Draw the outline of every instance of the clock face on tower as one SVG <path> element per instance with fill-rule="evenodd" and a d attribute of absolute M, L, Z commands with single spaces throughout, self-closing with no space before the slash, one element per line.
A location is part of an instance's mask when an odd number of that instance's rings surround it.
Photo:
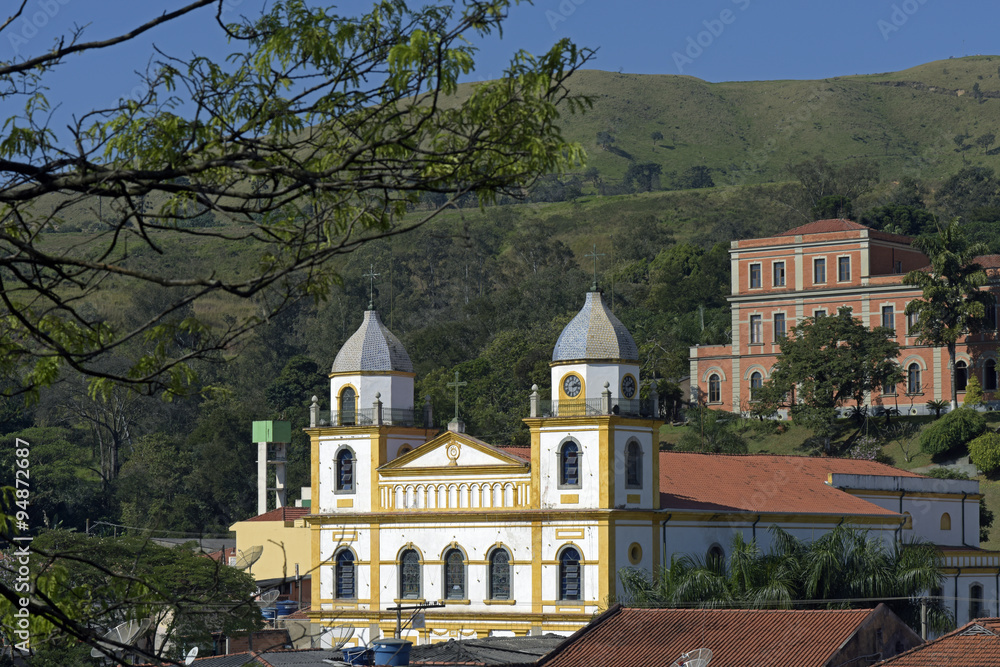
<path fill-rule="evenodd" d="M 575 398 L 579 395 L 582 387 L 580 378 L 574 375 L 569 375 L 564 379 L 563 386 L 563 391 L 565 395 L 571 398 Z"/>
<path fill-rule="evenodd" d="M 626 398 L 630 399 L 634 397 L 636 392 L 636 382 L 634 377 L 630 375 L 626 375 L 622 381 L 621 387 L 623 396 Z"/>

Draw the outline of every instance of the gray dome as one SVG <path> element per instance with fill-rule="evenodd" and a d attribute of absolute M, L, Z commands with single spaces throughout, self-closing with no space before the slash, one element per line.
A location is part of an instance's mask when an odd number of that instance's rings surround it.
<path fill-rule="evenodd" d="M 413 367 L 410 359 L 402 344 L 381 322 L 377 312 L 373 310 L 366 310 L 362 325 L 345 343 L 338 353 L 332 367 L 332 372 L 398 371 L 413 372 Z"/>
<path fill-rule="evenodd" d="M 636 343 L 627 329 L 606 306 L 601 292 L 587 292 L 586 302 L 581 310 L 562 331 L 553 351 L 552 361 L 589 360 L 619 360 L 638 361 L 638 352 Z"/>

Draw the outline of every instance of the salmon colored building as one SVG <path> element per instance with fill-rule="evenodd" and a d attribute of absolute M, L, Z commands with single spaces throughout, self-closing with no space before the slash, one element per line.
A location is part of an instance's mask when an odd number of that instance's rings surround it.
<path fill-rule="evenodd" d="M 812 222 L 774 237 L 733 241 L 730 250 L 732 273 L 732 343 L 691 347 L 690 365 L 692 400 L 726 411 L 747 411 L 755 389 L 768 379 L 780 351 L 780 342 L 791 328 L 808 317 L 834 314 L 845 305 L 868 327 L 886 326 L 895 330 L 900 349 L 898 360 L 906 376 L 901 384 L 870 396 L 869 403 L 874 410 L 896 408 L 903 414 L 927 414 L 929 401 L 951 400 L 951 381 L 947 348 L 919 344 L 911 333 L 913 321 L 905 313 L 906 304 L 922 295 L 920 290 L 903 282 L 905 273 L 929 266 L 928 258 L 912 246 L 912 237 L 881 232 L 843 218 Z M 989 409 L 999 407 L 996 308 L 988 312 L 994 330 L 961 339 L 956 360 L 956 381 L 961 402 L 969 377 L 979 377 Z M 1000 294 L 1000 254 L 977 258 L 990 274 L 989 288 Z"/>

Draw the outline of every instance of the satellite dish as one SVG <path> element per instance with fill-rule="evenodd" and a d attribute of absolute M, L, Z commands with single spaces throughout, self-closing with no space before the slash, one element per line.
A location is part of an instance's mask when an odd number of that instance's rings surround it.
<path fill-rule="evenodd" d="M 196 646 L 189 650 L 185 657 L 184 661 L 184 665 L 187 666 L 191 665 L 197 656 L 199 651 L 198 647 Z"/>
<path fill-rule="evenodd" d="M 139 634 L 142 628 L 142 622 L 135 620 L 123 622 L 103 635 L 103 639 L 117 643 L 113 644 L 103 641 L 98 641 L 97 646 L 91 650 L 91 657 L 98 658 L 105 658 L 123 649 L 121 645 L 130 645 L 136 638 Z"/>
<path fill-rule="evenodd" d="M 335 650 L 340 650 L 353 636 L 356 628 L 352 625 L 337 625 L 339 626 L 328 627 L 322 630 L 319 634 L 315 635 L 311 638 L 311 647 L 316 648 L 322 641 L 325 637 L 329 636 L 331 648 Z"/>
<path fill-rule="evenodd" d="M 234 567 L 239 570 L 249 570 L 256 561 L 261 557 L 263 550 L 263 546 L 256 545 L 251 547 L 246 551 L 238 550 L 239 554 Z"/>
<path fill-rule="evenodd" d="M 699 648 L 681 655 L 670 667 L 706 667 L 712 658 L 712 651 L 707 648 Z"/>
<path fill-rule="evenodd" d="M 276 589 L 270 589 L 261 593 L 257 602 L 261 607 L 269 607 L 273 605 L 281 593 Z"/>

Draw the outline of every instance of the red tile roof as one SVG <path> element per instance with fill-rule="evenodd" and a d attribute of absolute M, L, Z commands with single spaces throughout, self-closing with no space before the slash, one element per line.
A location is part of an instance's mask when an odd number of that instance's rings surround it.
<path fill-rule="evenodd" d="M 1000 667 L 1000 618 L 987 618 L 975 620 L 956 630 L 939 638 L 876 664 L 880 666 L 895 667 Z"/>
<path fill-rule="evenodd" d="M 875 610 L 728 610 L 706 609 L 637 609 L 614 607 L 579 631 L 537 664 L 541 667 L 589 667 L 597 665 L 612 665 L 616 667 L 668 667 L 684 653 L 704 646 L 713 651 L 711 667 L 775 667 L 824 665 Z"/>
<path fill-rule="evenodd" d="M 996 268 L 1000 268 L 1000 255 L 996 254 L 989 255 L 977 256 L 974 260 L 987 269 Z"/>
<path fill-rule="evenodd" d="M 212 560 L 226 564 L 228 564 L 231 557 L 234 558 L 237 556 L 237 549 L 234 547 L 225 547 L 225 548 L 205 554 L 204 555 Z"/>
<path fill-rule="evenodd" d="M 529 461 L 531 460 L 531 447 L 498 447 L 499 450 L 507 454 Z"/>
<path fill-rule="evenodd" d="M 921 477 L 914 473 L 876 462 L 851 459 L 768 455 L 732 455 L 660 452 L 660 507 L 664 509 L 782 513 L 871 515 L 892 516 L 896 513 L 830 486 L 826 482 L 830 473 L 888 476 Z"/>
<path fill-rule="evenodd" d="M 311 512 L 309 507 L 287 507 L 277 508 L 268 512 L 247 519 L 247 521 L 293 521 L 307 515 Z"/>
<path fill-rule="evenodd" d="M 850 220 L 844 219 L 824 219 L 805 224 L 782 233 L 778 236 L 787 236 L 802 235 L 845 231 L 870 229 L 870 228 Z"/>

